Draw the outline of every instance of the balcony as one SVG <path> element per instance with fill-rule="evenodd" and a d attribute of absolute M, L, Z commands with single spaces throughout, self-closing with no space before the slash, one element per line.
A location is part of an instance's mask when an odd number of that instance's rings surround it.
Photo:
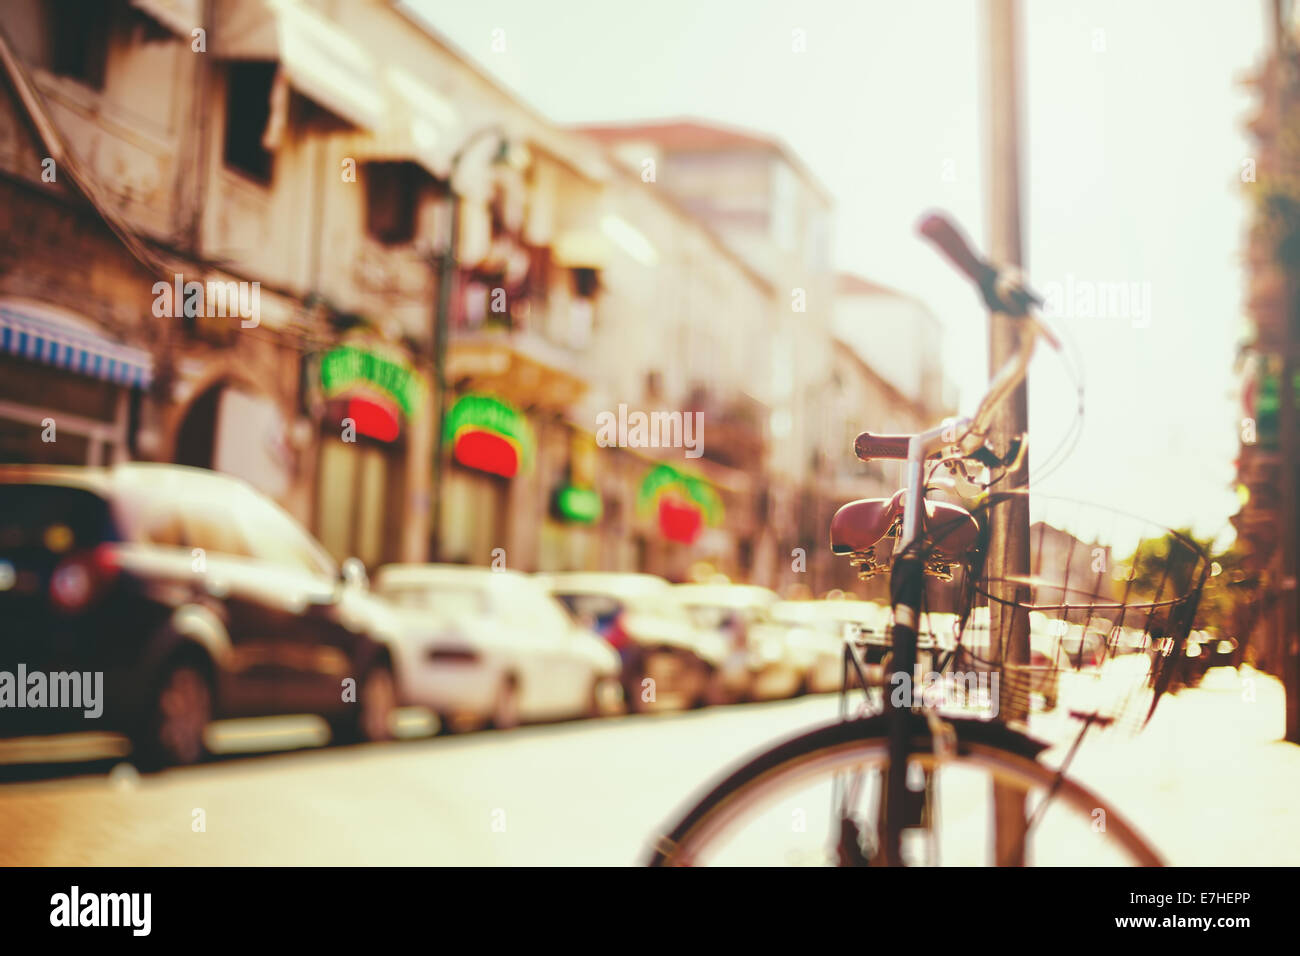
<path fill-rule="evenodd" d="M 715 391 L 706 387 L 696 387 L 687 401 L 685 411 L 702 413 L 704 424 L 703 456 L 726 467 L 744 471 L 756 471 L 762 468 L 766 454 L 764 427 L 769 411 L 766 405 L 744 394 L 737 394 L 724 398 Z"/>
<path fill-rule="evenodd" d="M 559 411 L 577 402 L 586 393 L 589 383 L 577 368 L 572 351 L 556 344 L 532 329 L 486 324 L 476 329 L 453 327 L 449 337 L 446 364 L 447 381 L 458 391 L 484 392 L 504 397 L 525 408 L 533 407 Z"/>

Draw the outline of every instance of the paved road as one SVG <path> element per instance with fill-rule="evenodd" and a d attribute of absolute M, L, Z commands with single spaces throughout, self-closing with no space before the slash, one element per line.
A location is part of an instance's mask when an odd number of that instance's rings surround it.
<path fill-rule="evenodd" d="M 322 749 L 239 758 L 140 778 L 125 765 L 104 764 L 91 773 L 0 784 L 0 864 L 121 865 L 182 864 L 577 864 L 624 865 L 639 861 L 654 830 L 701 783 L 763 743 L 834 717 L 837 697 L 823 696 L 778 703 L 552 725 L 346 749 Z M 1280 733 L 1281 688 L 1269 678 L 1225 670 L 1212 672 L 1205 688 L 1165 701 L 1151 730 L 1135 740 L 1100 738 L 1082 749 L 1073 774 L 1131 817 L 1173 863 L 1299 863 L 1300 812 L 1291 809 L 1300 790 L 1300 748 L 1275 742 Z M 1060 728 L 1046 722 L 1035 728 L 1043 735 L 1059 734 Z M 202 811 L 204 828 L 196 833 L 196 811 Z"/>

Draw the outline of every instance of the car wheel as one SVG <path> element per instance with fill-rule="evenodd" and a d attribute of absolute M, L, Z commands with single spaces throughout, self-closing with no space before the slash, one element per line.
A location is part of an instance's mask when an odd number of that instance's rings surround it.
<path fill-rule="evenodd" d="M 592 680 L 589 693 L 587 710 L 583 716 L 588 719 L 595 719 L 603 717 L 615 711 L 617 707 L 616 701 L 622 697 L 623 691 L 622 684 L 614 677 L 595 675 Z"/>
<path fill-rule="evenodd" d="M 723 705 L 730 703 L 723 672 L 719 668 L 703 665 L 703 671 L 700 694 L 693 705 L 697 708 Z"/>
<path fill-rule="evenodd" d="M 397 705 L 396 683 L 391 669 L 385 665 L 378 665 L 371 669 L 363 683 L 358 702 L 360 706 L 360 720 L 362 739 L 369 742 L 388 740 L 393 736 L 392 726 Z"/>
<path fill-rule="evenodd" d="M 359 684 L 356 703 L 346 717 L 331 723 L 335 743 L 354 743 L 377 742 L 391 739 L 394 713 L 396 709 L 396 685 L 391 668 L 385 663 L 377 663 L 366 672 Z"/>
<path fill-rule="evenodd" d="M 691 709 L 702 709 L 710 704 L 710 687 L 713 673 L 712 669 L 702 662 L 697 662 L 694 668 L 693 683 L 695 687 L 695 694 L 690 703 Z"/>
<path fill-rule="evenodd" d="M 204 732 L 213 715 L 213 698 L 210 680 L 201 666 L 189 661 L 180 661 L 166 669 L 159 683 L 144 727 L 133 743 L 136 762 L 149 769 L 196 763 L 206 755 Z"/>
<path fill-rule="evenodd" d="M 492 728 L 499 730 L 507 730 L 518 726 L 520 719 L 518 704 L 518 682 L 513 676 L 507 676 L 502 682 L 498 689 L 491 720 Z"/>

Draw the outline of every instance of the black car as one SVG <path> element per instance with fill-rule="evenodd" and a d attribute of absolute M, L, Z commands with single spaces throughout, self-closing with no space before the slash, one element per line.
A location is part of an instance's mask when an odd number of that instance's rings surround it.
<path fill-rule="evenodd" d="M 204 729 L 210 719 L 303 713 L 324 716 L 340 738 L 373 739 L 387 736 L 396 697 L 384 613 L 365 591 L 364 574 L 348 562 L 346 575 L 288 514 L 238 479 L 204 470 L 163 465 L 125 464 L 106 468 L 0 467 L 0 737 L 94 730 L 118 731 L 131 737 L 136 762 L 154 766 L 192 762 L 204 756 Z"/>

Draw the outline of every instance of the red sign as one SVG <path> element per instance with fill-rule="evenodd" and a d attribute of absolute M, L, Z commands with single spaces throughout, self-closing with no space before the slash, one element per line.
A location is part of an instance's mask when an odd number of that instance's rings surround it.
<path fill-rule="evenodd" d="M 453 456 L 461 465 L 508 478 L 515 476 L 519 469 L 519 447 L 507 438 L 495 432 L 470 428 L 462 430 L 457 436 L 453 448 Z"/>
<path fill-rule="evenodd" d="M 376 397 L 358 396 L 335 400 L 330 403 L 327 418 L 345 426 L 350 419 L 356 434 L 387 442 L 395 442 L 400 432 L 399 412 L 395 404 L 383 401 Z"/>
<path fill-rule="evenodd" d="M 702 509 L 695 503 L 677 500 L 670 496 L 665 495 L 660 498 L 658 510 L 658 520 L 660 531 L 666 539 L 687 544 L 692 543 L 699 535 L 703 522 Z"/>

